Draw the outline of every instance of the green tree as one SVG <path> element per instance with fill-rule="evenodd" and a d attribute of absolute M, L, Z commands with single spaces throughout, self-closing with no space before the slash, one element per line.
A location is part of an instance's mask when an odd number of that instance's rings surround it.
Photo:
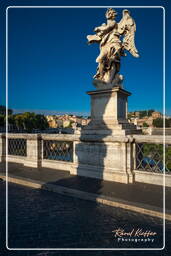
<path fill-rule="evenodd" d="M 171 119 L 165 119 L 165 127 L 167 128 L 171 127 Z"/>
<path fill-rule="evenodd" d="M 143 127 L 149 127 L 149 126 L 145 121 L 143 124 Z"/>
<path fill-rule="evenodd" d="M 5 124 L 5 116 L 1 114 L 0 115 L 0 126 L 4 126 Z"/>
<path fill-rule="evenodd" d="M 153 126 L 158 128 L 162 128 L 163 126 L 163 118 L 156 118 L 158 119 L 154 119 L 153 122 Z M 171 119 L 165 119 L 165 127 L 167 128 L 171 127 Z"/>
<path fill-rule="evenodd" d="M 69 120 L 65 120 L 63 123 L 63 128 L 70 128 L 71 126 L 71 121 Z"/>
<path fill-rule="evenodd" d="M 32 112 L 26 112 L 24 113 L 16 116 L 18 117 L 15 118 L 16 124 L 16 125 L 18 128 L 19 129 L 23 129 L 27 131 L 27 132 L 31 132 L 35 129 L 43 130 L 49 127 L 47 120 L 44 115 L 36 114 Z"/>
<path fill-rule="evenodd" d="M 22 114 L 23 123 L 24 129 L 28 131 L 29 132 L 31 132 L 34 127 L 35 119 L 35 115 L 34 113 L 26 112 Z"/>
<path fill-rule="evenodd" d="M 8 115 L 8 123 L 14 125 L 15 125 L 15 115 Z"/>
<path fill-rule="evenodd" d="M 8 115 L 12 115 L 13 114 L 13 110 L 12 109 L 8 109 Z"/>
<path fill-rule="evenodd" d="M 2 105 L 0 105 L 0 114 L 2 115 L 6 115 L 6 107 Z M 11 115 L 13 113 L 12 109 L 8 109 L 8 115 Z"/>
<path fill-rule="evenodd" d="M 148 116 L 151 116 L 154 111 L 155 113 L 155 110 L 151 109 L 149 110 L 148 111 Z"/>
<path fill-rule="evenodd" d="M 37 129 L 44 130 L 48 128 L 49 126 L 48 122 L 45 116 L 40 114 L 37 114 L 35 117 L 35 127 L 33 128 Z"/>
<path fill-rule="evenodd" d="M 140 115 L 140 118 L 142 118 L 146 116 L 147 116 L 147 111 L 145 110 L 143 111 L 139 111 Z"/>
<path fill-rule="evenodd" d="M 128 115 L 128 119 L 131 119 L 132 115 L 132 113 L 128 113 L 127 117 Z"/>
<path fill-rule="evenodd" d="M 23 119 L 22 114 L 16 114 L 14 118 L 15 122 L 15 124 L 18 130 L 23 129 L 24 128 L 23 123 Z"/>
<path fill-rule="evenodd" d="M 154 119 L 153 122 L 153 126 L 158 128 L 162 128 L 163 126 L 163 119 L 161 118 L 156 118 L 158 119 Z"/>
<path fill-rule="evenodd" d="M 165 153 L 166 167 L 167 171 L 171 172 L 171 146 L 170 145 L 166 145 Z"/>

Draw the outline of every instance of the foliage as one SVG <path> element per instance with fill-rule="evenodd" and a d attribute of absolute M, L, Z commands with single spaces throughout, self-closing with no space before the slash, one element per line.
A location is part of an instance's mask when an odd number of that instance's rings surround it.
<path fill-rule="evenodd" d="M 38 114 L 36 115 L 35 116 L 35 125 L 36 125 L 35 129 L 45 130 L 46 129 L 50 126 L 49 125 L 47 121 L 47 120 L 44 115 Z"/>
<path fill-rule="evenodd" d="M 163 126 L 163 119 L 161 118 L 156 118 L 158 119 L 154 119 L 153 122 L 153 126 L 158 128 L 162 128 Z"/>
<path fill-rule="evenodd" d="M 14 125 L 15 125 L 15 115 L 8 115 L 8 123 Z M 5 119 L 6 119 L 6 118 L 5 117 Z"/>
<path fill-rule="evenodd" d="M 171 171 L 171 146 L 167 145 L 166 146 L 165 153 L 166 165 L 169 171 Z"/>
<path fill-rule="evenodd" d="M 24 129 L 23 123 L 23 119 L 22 114 L 18 114 L 14 116 L 15 124 L 18 130 L 23 129 Z"/>
<path fill-rule="evenodd" d="M 149 126 L 145 121 L 143 124 L 143 127 L 149 127 Z"/>
<path fill-rule="evenodd" d="M 128 113 L 128 115 L 127 113 L 128 119 L 132 119 L 130 118 L 134 116 L 133 115 L 132 113 Z"/>
<path fill-rule="evenodd" d="M 171 119 L 165 119 L 165 127 L 167 128 L 171 127 Z"/>
<path fill-rule="evenodd" d="M 71 126 L 71 121 L 69 120 L 67 120 L 63 122 L 63 127 L 66 128 L 70 128 Z"/>
<path fill-rule="evenodd" d="M 1 114 L 0 115 L 0 126 L 4 126 L 5 124 L 5 116 Z"/>
<path fill-rule="evenodd" d="M 152 109 L 151 109 L 146 112 L 148 112 L 147 116 L 152 116 L 152 113 L 156 111 Z"/>
<path fill-rule="evenodd" d="M 152 155 L 154 160 L 160 160 L 158 159 L 163 157 L 163 145 L 161 144 L 149 144 L 145 143 L 143 147 L 144 155 L 148 157 L 152 157 Z M 158 152 L 160 154 L 154 154 L 154 152 Z"/>
<path fill-rule="evenodd" d="M 44 129 L 48 128 L 48 123 L 45 117 L 43 116 L 45 115 L 35 114 L 36 113 L 24 112 L 22 116 L 24 129 L 28 131 L 29 132 L 30 132 L 34 129 L 44 130 Z"/>
<path fill-rule="evenodd" d="M 166 128 L 171 127 L 171 118 L 167 119 L 165 119 L 165 126 Z"/>
<path fill-rule="evenodd" d="M 6 107 L 2 105 L 0 105 L 0 114 L 2 115 L 6 115 Z M 12 109 L 8 109 L 8 115 L 11 115 L 13 113 Z"/>
<path fill-rule="evenodd" d="M 153 121 L 153 126 L 155 127 L 162 128 L 163 126 L 163 118 L 158 118 L 154 120 Z M 165 119 L 165 126 L 166 128 L 171 127 L 171 119 Z"/>
<path fill-rule="evenodd" d="M 49 127 L 48 123 L 44 115 L 32 113 L 30 112 L 26 112 L 22 114 L 16 114 L 14 117 L 14 122 L 18 130 L 24 130 L 28 132 L 32 132 L 35 129 L 43 130 Z"/>
<path fill-rule="evenodd" d="M 154 159 L 157 163 L 159 160 L 163 161 L 163 144 L 149 144 L 145 143 L 143 146 L 143 152 L 145 157 L 148 157 Z M 171 147 L 170 145 L 166 145 L 165 150 L 165 159 L 167 171 L 170 171 L 171 173 Z"/>
<path fill-rule="evenodd" d="M 145 110 L 143 111 L 139 111 L 139 117 L 142 118 L 146 116 L 147 116 L 147 111 Z"/>
<path fill-rule="evenodd" d="M 156 111 L 152 109 L 148 110 L 139 111 L 140 115 L 140 118 L 142 118 L 146 116 L 148 116 L 148 117 L 152 115 L 153 111 L 154 112 Z"/>

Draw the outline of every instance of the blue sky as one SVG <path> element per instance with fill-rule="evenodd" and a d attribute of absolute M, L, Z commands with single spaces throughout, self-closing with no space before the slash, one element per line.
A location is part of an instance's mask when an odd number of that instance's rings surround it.
<path fill-rule="evenodd" d="M 99 46 L 96 44 L 88 46 L 86 42 L 86 36 L 93 33 L 94 27 L 100 25 L 105 22 L 105 8 L 48 8 L 44 9 L 40 8 L 10 8 L 8 12 L 9 32 L 8 52 L 9 56 L 8 62 L 9 64 L 9 88 L 8 92 L 9 96 L 9 107 L 18 110 L 28 110 L 33 111 L 38 110 L 47 113 L 89 113 L 90 109 L 90 100 L 86 92 L 95 89 L 92 84 L 92 77 L 95 73 L 97 64 L 94 62 L 99 52 Z M 124 84 L 124 88 L 133 94 L 129 98 L 129 110 L 155 109 L 161 111 L 163 106 L 163 8 L 129 8 L 132 16 L 135 20 L 137 25 L 136 38 L 136 45 L 140 54 L 140 58 L 135 58 L 129 55 L 121 60 L 121 73 L 125 76 Z M 166 0 L 136 1 L 70 1 L 7 1 L 1 2 L 1 33 L 3 33 L 0 40 L 1 58 L 1 66 L 2 74 L 0 78 L 2 92 L 0 105 L 5 103 L 5 8 L 11 5 L 73 5 L 90 5 L 131 6 L 139 4 L 144 6 L 151 5 L 166 6 L 166 18 L 169 10 Z M 171 115 L 171 105 L 169 101 L 171 90 L 169 84 L 170 79 L 169 74 L 169 57 L 171 54 L 167 52 L 168 47 L 170 40 L 169 30 L 166 30 L 166 98 L 166 113 Z M 117 22 L 121 19 L 122 8 L 115 8 L 118 13 Z M 166 20 L 166 29 L 168 26 L 168 18 Z"/>

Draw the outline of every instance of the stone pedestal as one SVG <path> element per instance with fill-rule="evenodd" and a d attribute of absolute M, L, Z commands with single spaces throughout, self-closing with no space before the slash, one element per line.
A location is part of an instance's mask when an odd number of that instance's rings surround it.
<path fill-rule="evenodd" d="M 76 142 L 75 147 L 75 164 L 71 170 L 71 174 L 95 178 L 105 180 L 123 183 L 133 183 L 133 175 L 131 171 L 132 167 L 133 160 L 131 150 L 133 145 L 129 139 L 125 137 L 119 136 L 111 138 L 111 136 L 107 136 L 105 139 L 101 139 L 98 135 L 94 135 L 93 141 L 90 135 L 84 135 L 81 142 Z"/>
<path fill-rule="evenodd" d="M 127 98 L 132 94 L 127 91 L 119 87 L 115 87 L 110 89 L 90 91 L 86 93 L 91 96 L 91 121 L 88 126 L 87 126 L 82 130 L 82 134 L 88 134 L 121 135 L 126 135 L 138 133 L 141 133 L 141 131 L 136 129 L 136 126 L 133 124 L 128 122 L 127 117 Z"/>
<path fill-rule="evenodd" d="M 128 123 L 127 116 L 127 98 L 132 94 L 119 87 L 93 91 L 89 91 L 88 94 L 91 98 L 91 122 L 81 130 L 80 142 L 76 143 L 75 148 L 75 166 L 70 173 L 74 174 L 106 180 L 124 183 L 133 183 L 133 176 L 132 167 L 134 161 L 132 151 L 132 141 L 131 134 L 141 133 L 141 131 L 136 129 L 136 125 Z"/>

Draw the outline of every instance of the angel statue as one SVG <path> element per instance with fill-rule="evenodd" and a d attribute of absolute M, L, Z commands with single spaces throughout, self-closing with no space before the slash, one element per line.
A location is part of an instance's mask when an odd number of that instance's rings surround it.
<path fill-rule="evenodd" d="M 100 44 L 100 53 L 96 60 L 98 64 L 97 71 L 93 78 L 94 78 L 93 84 L 98 88 L 102 88 L 118 86 L 122 87 L 123 75 L 119 74 L 120 68 L 120 60 L 121 56 L 126 56 L 125 50 L 129 51 L 134 57 L 139 57 L 138 52 L 135 46 L 134 37 L 135 37 L 136 25 L 128 10 L 123 10 L 123 16 L 120 22 L 118 23 L 114 20 L 117 14 L 115 10 L 110 7 L 106 12 L 106 17 L 107 21 L 106 25 L 104 22 L 101 26 L 95 28 L 94 30 L 96 34 L 87 36 L 88 44 L 94 43 L 95 42 Z M 123 40 L 120 40 L 122 36 Z"/>

